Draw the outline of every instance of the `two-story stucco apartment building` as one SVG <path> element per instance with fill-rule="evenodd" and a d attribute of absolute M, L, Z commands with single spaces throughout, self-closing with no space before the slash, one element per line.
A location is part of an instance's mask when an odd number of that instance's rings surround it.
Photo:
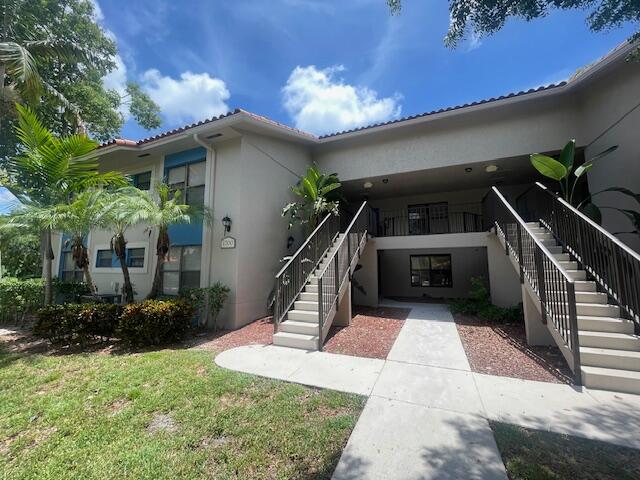
<path fill-rule="evenodd" d="M 358 259 L 360 267 L 353 275 L 362 289 L 353 289 L 354 303 L 376 305 L 381 297 L 415 298 L 420 297 L 448 298 L 468 295 L 471 277 L 480 276 L 489 280 L 493 303 L 504 307 L 524 301 L 518 272 L 495 234 L 488 230 L 494 219 L 483 219 L 483 200 L 494 185 L 515 209 L 535 182 L 543 180 L 530 164 L 529 154 L 536 152 L 555 154 L 571 137 L 576 139 L 578 158 L 588 158 L 616 144 L 619 149 L 600 162 L 587 175 L 591 193 L 614 185 L 640 191 L 640 63 L 625 61 L 631 46 L 624 44 L 565 82 L 320 137 L 241 110 L 138 141 L 116 139 L 99 147 L 101 169 L 118 170 L 130 175 L 138 188 L 151 188 L 153 179 L 163 179 L 175 187 L 185 189 L 188 202 L 201 202 L 213 209 L 216 220 L 210 225 L 173 226 L 171 259 L 163 268 L 165 294 L 175 294 L 181 287 L 209 285 L 219 281 L 229 286 L 232 293 L 221 317 L 226 326 L 234 329 L 267 314 L 268 301 L 283 256 L 292 254 L 305 239 L 295 233 L 293 246 L 281 210 L 293 198 L 289 189 L 314 161 L 324 173 L 336 172 L 343 183 L 343 191 L 354 213 L 365 198 L 376 225 Z M 154 247 L 156 239 L 141 226 L 128 232 L 129 263 L 137 298 L 143 298 L 150 289 L 155 263 Z M 122 277 L 108 250 L 109 233 L 93 231 L 88 239 L 94 279 L 101 293 L 112 293 Z M 603 226 L 611 232 L 631 229 L 627 219 L 613 210 L 604 210 Z M 60 257 L 57 274 L 62 278 L 76 275 L 61 240 L 57 240 Z M 636 207 L 632 199 L 613 193 L 596 196 L 597 204 Z M 638 236 L 624 235 L 618 238 L 637 251 L 640 247 Z M 230 231 L 226 232 L 221 219 L 231 219 Z"/>

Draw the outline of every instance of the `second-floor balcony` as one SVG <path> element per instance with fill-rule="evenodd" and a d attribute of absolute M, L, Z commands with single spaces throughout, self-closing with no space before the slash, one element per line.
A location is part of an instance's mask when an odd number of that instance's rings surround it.
<path fill-rule="evenodd" d="M 480 205 L 450 205 L 446 203 L 436 203 L 424 205 L 410 205 L 405 208 L 392 210 L 374 209 L 374 234 L 379 237 L 444 234 L 478 232 L 483 230 L 481 214 L 474 212 L 480 210 Z"/>

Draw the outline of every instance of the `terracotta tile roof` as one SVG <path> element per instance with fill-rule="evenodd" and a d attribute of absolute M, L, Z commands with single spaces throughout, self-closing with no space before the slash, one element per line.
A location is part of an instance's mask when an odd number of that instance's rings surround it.
<path fill-rule="evenodd" d="M 511 93 L 501 96 L 464 104 L 431 111 L 384 122 L 369 125 L 324 135 L 318 137 L 321 139 L 329 138 L 360 131 L 382 126 L 394 124 L 425 117 L 446 112 L 453 111 L 506 99 L 531 94 L 564 86 L 568 83 L 565 80 L 557 84 L 552 84 L 514 93 Z"/>
<path fill-rule="evenodd" d="M 189 129 L 202 125 L 214 122 L 227 117 L 240 113 L 241 109 L 236 109 L 232 112 L 229 112 L 216 117 L 215 116 L 201 121 L 177 128 L 149 137 L 136 141 L 124 139 L 114 139 L 103 143 L 97 148 L 102 148 L 113 145 L 129 146 L 134 147 L 138 146 L 176 134 L 181 133 Z"/>
<path fill-rule="evenodd" d="M 239 108 L 216 117 L 215 116 L 201 121 L 180 127 L 149 137 L 137 141 L 117 138 L 101 144 L 98 148 L 101 148 L 113 145 L 136 147 L 173 135 L 183 132 L 195 127 L 215 122 L 222 119 L 239 114 L 243 114 L 262 122 L 300 134 L 315 140 L 319 137 L 312 134 L 286 125 L 275 121 L 263 116 L 255 114 Z"/>

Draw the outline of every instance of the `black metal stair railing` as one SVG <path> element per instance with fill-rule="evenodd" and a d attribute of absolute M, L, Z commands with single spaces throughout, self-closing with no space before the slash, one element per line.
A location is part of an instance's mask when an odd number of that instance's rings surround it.
<path fill-rule="evenodd" d="M 362 249 L 366 243 L 368 233 L 372 224 L 372 216 L 366 200 L 360 207 L 347 228 L 345 230 L 344 235 L 335 246 L 327 261 L 317 275 L 318 279 L 318 306 L 319 320 L 318 349 L 322 350 L 327 322 L 331 314 L 337 311 L 341 292 L 354 270 L 360 257 Z"/>
<path fill-rule="evenodd" d="M 576 383 L 581 384 L 581 371 L 579 337 L 575 291 L 575 284 L 573 279 L 544 244 L 535 236 L 531 229 L 499 191 L 495 186 L 483 200 L 483 217 L 487 222 L 486 226 L 495 228 L 496 234 L 504 241 L 505 255 L 512 255 L 518 265 L 521 283 L 528 282 L 540 301 L 542 318 L 546 324 L 550 321 L 565 347 L 572 353 L 572 368 Z"/>
<path fill-rule="evenodd" d="M 278 332 L 279 326 L 298 296 L 304 288 L 309 278 L 315 271 L 328 250 L 334 242 L 340 231 L 340 219 L 338 215 L 328 214 L 277 274 L 275 278 L 276 282 L 274 313 L 273 317 L 274 325 L 274 333 Z"/>
<path fill-rule="evenodd" d="M 541 221 L 551 231 L 558 242 L 577 260 L 579 264 L 611 299 L 615 303 L 620 306 L 622 315 L 634 322 L 636 333 L 640 333 L 640 255 L 556 194 L 540 183 L 536 183 L 535 187 L 528 192 L 526 196 L 534 198 L 529 203 L 535 205 L 532 214 L 535 219 Z"/>

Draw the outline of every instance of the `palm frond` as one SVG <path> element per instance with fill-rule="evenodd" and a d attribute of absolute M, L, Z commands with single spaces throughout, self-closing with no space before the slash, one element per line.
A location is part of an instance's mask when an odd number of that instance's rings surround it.
<path fill-rule="evenodd" d="M 26 47 L 15 42 L 0 42 L 0 62 L 5 64 L 7 68 L 7 73 L 16 81 L 22 83 L 28 82 L 30 78 L 38 76 L 35 59 Z"/>

